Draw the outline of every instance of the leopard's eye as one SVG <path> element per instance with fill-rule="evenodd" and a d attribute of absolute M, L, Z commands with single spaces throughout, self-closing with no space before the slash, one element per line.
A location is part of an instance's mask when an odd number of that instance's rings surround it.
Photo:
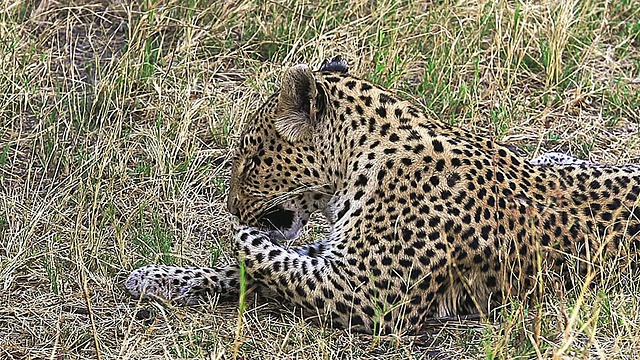
<path fill-rule="evenodd" d="M 251 175 L 254 170 L 256 166 L 256 164 L 252 158 L 242 157 L 237 164 L 236 169 L 238 175 L 240 179 L 247 179 Z"/>
<path fill-rule="evenodd" d="M 236 158 L 238 159 L 234 159 L 234 170 L 239 174 L 241 174 L 245 172 L 245 162 L 243 158 Z"/>

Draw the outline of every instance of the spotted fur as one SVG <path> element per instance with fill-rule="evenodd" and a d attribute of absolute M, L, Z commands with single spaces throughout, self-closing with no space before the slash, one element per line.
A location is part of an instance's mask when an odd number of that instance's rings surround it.
<path fill-rule="evenodd" d="M 533 165 L 596 165 L 589 161 L 580 159 L 563 153 L 555 152 L 549 152 L 532 159 L 528 162 Z"/>

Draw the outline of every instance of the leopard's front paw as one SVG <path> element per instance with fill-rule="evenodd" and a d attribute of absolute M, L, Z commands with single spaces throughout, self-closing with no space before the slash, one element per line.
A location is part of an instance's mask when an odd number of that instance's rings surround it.
<path fill-rule="evenodd" d="M 161 265 L 161 266 L 148 265 L 132 271 L 126 282 L 125 286 L 132 296 L 136 298 L 145 298 L 176 301 L 187 305 L 196 304 L 199 300 L 200 291 L 202 288 L 201 283 L 193 269 Z"/>

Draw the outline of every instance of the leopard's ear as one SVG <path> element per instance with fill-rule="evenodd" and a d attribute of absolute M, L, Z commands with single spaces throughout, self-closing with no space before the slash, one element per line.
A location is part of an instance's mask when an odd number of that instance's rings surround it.
<path fill-rule="evenodd" d="M 301 64 L 292 67 L 286 70 L 282 79 L 277 108 L 277 117 L 275 123 L 276 130 L 286 139 L 292 142 L 299 141 L 311 135 L 316 124 L 317 106 L 316 101 L 318 94 L 315 80 L 313 74 L 307 65 Z"/>

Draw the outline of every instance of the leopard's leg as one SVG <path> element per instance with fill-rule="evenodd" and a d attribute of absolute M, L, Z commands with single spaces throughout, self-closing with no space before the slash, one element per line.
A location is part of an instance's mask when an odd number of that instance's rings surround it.
<path fill-rule="evenodd" d="M 348 267 L 340 250 L 327 240 L 296 248 L 288 248 L 273 242 L 268 233 L 249 226 L 238 226 L 235 237 L 239 261 L 244 264 L 248 276 L 288 301 L 303 308 L 309 315 L 319 315 L 333 324 L 361 331 L 370 331 L 373 325 L 371 318 L 363 313 L 362 307 L 369 304 L 366 300 L 354 299 L 356 292 L 363 290 L 342 270 Z"/>
<path fill-rule="evenodd" d="M 163 265 L 148 265 L 134 270 L 127 279 L 125 286 L 133 297 L 156 298 L 168 300 L 173 300 L 187 304 L 196 304 L 204 294 L 219 294 L 233 297 L 239 293 L 239 267 L 236 263 L 232 265 L 211 268 L 205 267 L 182 267 Z M 301 246 L 297 251 L 302 255 L 315 254 L 324 248 L 323 242 Z M 251 287 L 253 282 L 248 276 L 244 279 L 249 283 L 247 287 Z"/>
<path fill-rule="evenodd" d="M 211 268 L 203 267 L 181 267 L 162 265 L 148 265 L 135 270 L 131 273 L 126 282 L 125 286 L 134 297 L 158 298 L 177 301 L 188 304 L 193 304 L 198 302 L 202 295 L 208 294 L 236 295 L 238 291 L 239 268 L 237 264 Z"/>

